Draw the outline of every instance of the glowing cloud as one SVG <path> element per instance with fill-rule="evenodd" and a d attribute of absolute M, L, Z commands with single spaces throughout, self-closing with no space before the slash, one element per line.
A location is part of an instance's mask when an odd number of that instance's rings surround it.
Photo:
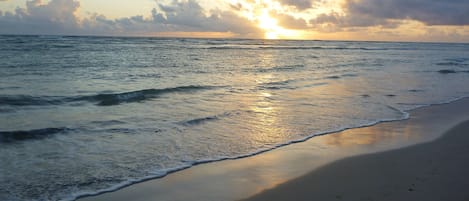
<path fill-rule="evenodd" d="M 123 0 L 105 0 L 97 2 L 93 0 L 0 0 L 0 34 L 34 34 L 109 35 L 154 36 L 199 37 L 226 37 L 280 39 L 316 39 L 361 40 L 438 41 L 469 42 L 469 5 L 466 0 L 431 1 L 423 0 L 295 0 L 223 0 L 219 1 L 205 0 L 136 0 L 131 2 Z"/>
<path fill-rule="evenodd" d="M 264 31 L 264 39 L 302 39 L 302 35 L 300 31 L 285 28 L 279 24 L 279 20 L 273 15 L 271 13 L 283 12 L 283 6 L 278 2 L 270 0 L 264 0 L 252 1 L 247 0 L 243 1 L 233 1 L 232 4 L 238 6 L 232 6 L 238 9 L 240 14 L 248 19 L 249 19 Z"/>

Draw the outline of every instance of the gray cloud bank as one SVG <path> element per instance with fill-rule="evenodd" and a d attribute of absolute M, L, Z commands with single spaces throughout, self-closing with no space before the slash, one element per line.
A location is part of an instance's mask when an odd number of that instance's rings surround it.
<path fill-rule="evenodd" d="M 313 3 L 312 4 L 312 0 L 280 0 L 280 3 L 284 4 L 282 5 L 287 5 L 296 7 L 298 9 L 303 10 L 307 9 L 311 7 Z"/>
<path fill-rule="evenodd" d="M 354 0 L 350 0 L 347 5 L 348 11 L 353 15 L 363 15 L 380 19 L 410 19 L 420 21 L 428 25 L 469 25 L 469 0 L 390 0 L 364 0 L 358 1 Z"/>
<path fill-rule="evenodd" d="M 151 33 L 174 32 L 231 32 L 240 36 L 252 36 L 260 33 L 260 30 L 254 26 L 247 20 L 238 16 L 234 13 L 229 11 L 212 10 L 207 17 L 206 11 L 194 0 L 180 2 L 175 0 L 170 5 L 155 5 L 156 8 L 152 10 L 151 17 L 145 18 L 140 15 L 125 18 L 115 19 L 109 19 L 102 15 L 97 14 L 81 19 L 75 15 L 80 6 L 79 2 L 75 0 L 52 0 L 47 4 L 41 4 L 40 0 L 27 1 L 25 8 L 18 8 L 13 12 L 0 12 L 0 34 L 53 34 L 86 35 L 151 35 Z"/>
<path fill-rule="evenodd" d="M 448 0 L 444 1 L 422 0 L 347 0 L 344 5 L 345 15 L 340 15 L 334 12 L 320 15 L 316 18 L 310 21 L 311 24 L 322 24 L 326 23 L 333 24 L 339 27 L 363 27 L 380 25 L 383 26 L 393 27 L 397 25 L 396 20 L 414 20 L 419 21 L 427 25 L 469 25 L 469 0 Z"/>

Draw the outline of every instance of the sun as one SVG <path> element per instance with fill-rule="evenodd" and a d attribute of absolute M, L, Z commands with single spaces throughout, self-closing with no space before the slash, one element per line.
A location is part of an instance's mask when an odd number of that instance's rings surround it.
<path fill-rule="evenodd" d="M 269 16 L 268 11 L 266 11 L 266 10 L 261 13 L 263 14 L 258 17 L 259 27 L 265 31 L 265 38 L 268 39 L 279 39 L 279 37 L 277 33 L 278 32 L 280 28 L 278 25 L 278 24 L 277 20 Z"/>
<path fill-rule="evenodd" d="M 278 25 L 278 21 L 274 18 L 269 15 L 269 11 L 268 10 L 264 10 L 257 18 L 258 24 L 259 27 L 264 30 L 265 34 L 265 39 L 296 39 L 301 37 L 298 31 L 286 29 Z"/>
<path fill-rule="evenodd" d="M 239 11 L 240 16 L 244 17 L 250 21 L 261 30 L 264 34 L 264 39 L 303 39 L 305 35 L 305 30 L 288 29 L 288 27 L 282 26 L 282 22 L 276 18 L 276 13 L 283 14 L 287 14 L 291 11 L 286 11 L 278 1 L 274 0 L 230 0 L 232 5 L 237 5 L 239 8 L 238 13 Z"/>

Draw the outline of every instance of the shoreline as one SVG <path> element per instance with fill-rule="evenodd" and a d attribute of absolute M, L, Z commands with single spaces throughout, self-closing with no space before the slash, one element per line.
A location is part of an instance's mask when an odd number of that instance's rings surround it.
<path fill-rule="evenodd" d="M 405 147 L 430 141 L 437 138 L 452 125 L 453 126 L 461 122 L 468 115 L 457 109 L 462 105 L 469 106 L 469 98 L 463 98 L 447 103 L 435 104 L 414 109 L 406 112 L 411 114 L 409 118 L 403 120 L 385 121 L 367 126 L 342 130 L 314 137 L 270 150 L 262 152 L 256 155 L 207 163 L 202 163 L 183 170 L 174 172 L 161 178 L 151 179 L 124 187 L 116 191 L 90 196 L 81 197 L 77 200 L 124 200 L 132 198 L 134 200 L 148 200 L 149 198 L 157 200 L 210 200 L 237 200 L 248 197 L 286 182 L 333 162 L 347 157 L 378 152 Z M 182 195 L 176 192 L 178 188 L 186 187 L 192 184 L 198 185 Z M 225 187 L 213 184 L 214 180 L 221 180 Z M 305 163 L 297 164 L 304 159 L 314 159 Z M 419 130 L 430 125 L 426 132 Z M 437 115 L 433 115 L 434 110 L 437 110 Z M 260 162 L 261 165 L 251 164 Z M 457 115 L 450 115 L 456 111 Z M 445 111 L 449 109 L 454 112 Z"/>
<path fill-rule="evenodd" d="M 466 173 L 469 168 L 469 119 L 450 129 L 441 137 L 434 141 L 394 150 L 346 158 L 324 166 L 305 175 L 282 184 L 272 189 L 265 191 L 242 201 L 259 201 L 266 200 L 277 201 L 294 199 L 299 201 L 304 200 L 378 200 L 382 201 L 389 200 L 433 200 L 437 201 L 442 200 L 464 201 L 469 199 L 469 192 L 465 191 L 469 183 Z"/>

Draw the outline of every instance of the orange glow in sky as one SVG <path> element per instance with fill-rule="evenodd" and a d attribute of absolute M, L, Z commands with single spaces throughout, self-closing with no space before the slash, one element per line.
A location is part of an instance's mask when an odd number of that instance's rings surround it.
<path fill-rule="evenodd" d="M 465 2 L 461 1 L 451 3 L 442 1 L 435 2 L 429 1 L 425 7 L 416 4 L 413 8 L 404 10 L 401 16 L 397 16 L 386 14 L 385 9 L 380 4 L 380 0 L 327 0 L 315 1 L 293 0 L 176 0 L 55 0 L 0 0 L 0 27 L 11 24 L 9 29 L 4 28 L 0 33 L 18 34 L 29 34 L 36 33 L 38 29 L 48 32 L 43 34 L 59 34 L 73 26 L 70 30 L 77 31 L 66 34 L 105 35 L 139 35 L 185 37 L 228 37 L 278 39 L 309 39 L 332 40 L 421 41 L 442 42 L 469 42 L 469 21 L 465 18 L 467 11 Z M 419 0 L 410 0 L 406 3 L 396 0 L 387 0 L 388 4 L 394 9 L 415 5 L 411 3 Z"/>
<path fill-rule="evenodd" d="M 265 31 L 265 39 L 302 39 L 300 38 L 300 34 L 293 30 L 289 30 L 282 27 L 278 25 L 278 20 L 270 16 L 267 10 L 264 10 L 261 15 L 257 17 L 258 23 L 259 23 L 259 27 Z"/>

